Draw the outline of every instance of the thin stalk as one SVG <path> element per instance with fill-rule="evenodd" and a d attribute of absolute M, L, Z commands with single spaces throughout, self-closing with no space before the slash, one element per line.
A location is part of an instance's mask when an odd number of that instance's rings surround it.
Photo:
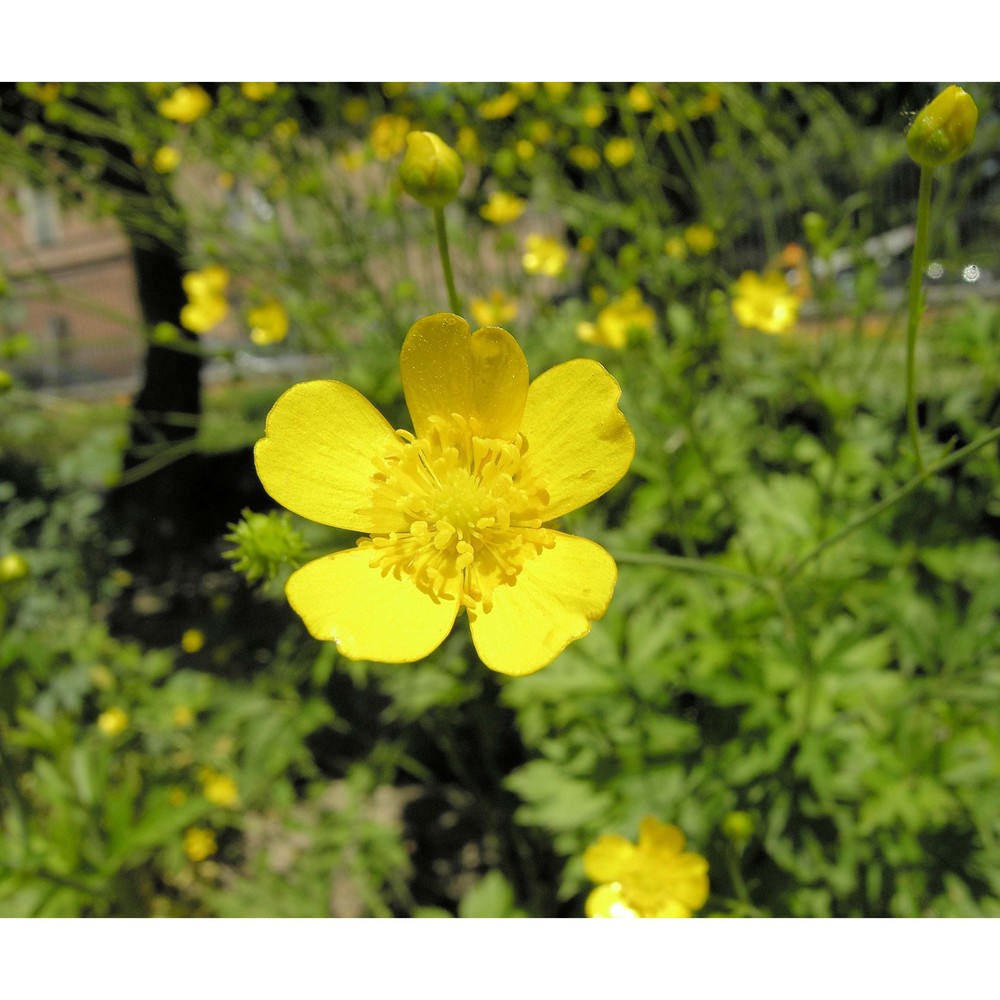
<path fill-rule="evenodd" d="M 449 300 L 452 312 L 458 315 L 462 314 L 461 302 L 455 286 L 449 251 L 443 207 L 434 207 L 434 215 L 438 249 L 441 260 L 448 292 Z"/>
<path fill-rule="evenodd" d="M 917 225 L 909 289 L 908 316 L 906 352 L 906 401 L 908 430 L 918 470 L 921 474 L 925 469 L 920 445 L 915 386 L 915 355 L 917 331 L 923 310 L 922 286 L 927 252 L 933 171 L 932 167 L 922 166 L 921 171 L 918 198 Z"/>
<path fill-rule="evenodd" d="M 787 582 L 797 576 L 806 565 L 827 549 L 872 520 L 884 511 L 915 490 L 934 475 L 960 463 L 975 452 L 1000 438 L 999 426 L 976 440 L 927 467 L 904 485 L 868 509 L 839 530 L 818 543 L 804 555 L 783 574 L 783 579 Z"/>
<path fill-rule="evenodd" d="M 657 553 L 617 552 L 613 554 L 617 562 L 625 564 L 659 566 L 664 568 L 728 578 L 767 592 L 771 594 L 773 585 L 769 581 L 755 575 L 703 560 Z"/>

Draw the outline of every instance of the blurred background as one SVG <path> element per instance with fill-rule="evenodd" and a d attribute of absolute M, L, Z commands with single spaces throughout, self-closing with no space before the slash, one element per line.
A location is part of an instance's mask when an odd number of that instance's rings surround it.
<path fill-rule="evenodd" d="M 4 916 L 582 916 L 591 885 L 581 857 L 605 833 L 635 839 L 645 815 L 676 825 L 708 864 L 710 891 L 702 916 L 980 916 L 1000 914 L 1000 497 L 996 438 L 897 495 L 916 473 L 905 417 L 905 316 L 920 170 L 905 153 L 908 123 L 943 84 L 546 84 L 5 83 L 0 90 L 0 913 Z M 602 500 L 561 520 L 619 558 L 619 584 L 608 614 L 546 669 L 526 678 L 499 677 L 479 663 L 462 623 L 433 656 L 415 665 L 355 664 L 309 636 L 282 596 L 286 576 L 306 559 L 353 544 L 354 537 L 281 512 L 258 484 L 251 453 L 272 403 L 296 380 L 331 377 L 360 389 L 398 428 L 407 426 L 397 355 L 412 322 L 449 307 L 431 212 L 403 192 L 397 176 L 410 130 L 432 130 L 461 155 L 466 178 L 445 213 L 458 290 L 471 325 L 502 325 L 520 341 L 533 376 L 571 357 L 595 357 L 618 379 L 638 447 L 631 473 Z M 1000 417 L 1000 170 L 996 84 L 969 84 L 980 119 L 972 151 L 936 173 L 916 378 L 924 455 L 930 465 L 992 433 Z"/>

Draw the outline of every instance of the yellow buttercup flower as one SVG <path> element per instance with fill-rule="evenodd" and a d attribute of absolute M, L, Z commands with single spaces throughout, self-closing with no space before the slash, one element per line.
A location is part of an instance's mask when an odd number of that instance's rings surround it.
<path fill-rule="evenodd" d="M 189 301 L 182 309 L 180 319 L 185 328 L 196 334 L 208 332 L 226 317 L 229 307 L 225 292 L 229 279 L 228 270 L 220 265 L 211 265 L 199 271 L 190 272 L 183 277 L 182 284 Z"/>
<path fill-rule="evenodd" d="M 655 332 L 655 314 L 652 308 L 644 302 L 638 289 L 630 288 L 618 299 L 611 302 L 601 310 L 595 324 L 583 323 L 577 327 L 577 333 L 581 340 L 621 349 L 627 346 L 629 335 L 637 333 L 647 336 Z"/>
<path fill-rule="evenodd" d="M 217 845 L 215 835 L 210 829 L 199 827 L 192 827 L 185 831 L 183 842 L 184 851 L 189 860 L 196 863 L 206 860 L 217 852 Z"/>
<path fill-rule="evenodd" d="M 110 737 L 118 735 L 125 730 L 129 722 L 129 717 L 125 711 L 117 707 L 112 707 L 101 713 L 97 720 L 97 725 L 102 734 Z"/>
<path fill-rule="evenodd" d="M 181 638 L 181 647 L 184 652 L 191 654 L 199 652 L 204 647 L 205 641 L 204 633 L 198 629 L 188 629 L 183 634 Z"/>
<path fill-rule="evenodd" d="M 165 174 L 173 172 L 181 162 L 181 153 L 175 147 L 169 146 L 163 146 L 158 149 L 154 155 L 152 163 L 155 170 L 160 173 Z"/>
<path fill-rule="evenodd" d="M 732 309 L 741 326 L 771 334 L 784 334 L 796 323 L 800 300 L 781 273 L 775 272 L 763 275 L 748 271 L 743 273 L 737 281 L 732 302 Z"/>
<path fill-rule="evenodd" d="M 239 801 L 239 794 L 235 781 L 230 777 L 220 773 L 211 768 L 203 768 L 199 776 L 205 798 L 213 804 L 224 807 L 230 807 L 236 805 Z"/>
<path fill-rule="evenodd" d="M 212 106 L 212 101 L 208 94 L 197 84 L 180 86 L 167 98 L 160 101 L 157 106 L 160 114 L 169 119 L 183 123 L 189 123 L 193 122 L 207 113 Z"/>
<path fill-rule="evenodd" d="M 653 107 L 653 102 L 652 97 L 648 88 L 645 84 L 640 83 L 636 83 L 629 90 L 627 96 L 628 103 L 636 113 L 647 113 L 651 111 Z"/>
<path fill-rule="evenodd" d="M 476 323 L 483 327 L 494 326 L 499 326 L 515 319 L 518 314 L 518 306 L 516 301 L 508 297 L 500 290 L 493 290 L 488 298 L 473 298 L 470 304 L 470 311 Z"/>
<path fill-rule="evenodd" d="M 388 161 L 402 151 L 406 143 L 406 138 L 411 129 L 409 118 L 395 114 L 384 114 L 376 118 L 372 123 L 370 134 L 370 141 L 377 159 L 384 161 Z"/>
<path fill-rule="evenodd" d="M 601 158 L 599 153 L 592 147 L 581 145 L 574 145 L 569 149 L 567 154 L 571 162 L 582 169 L 587 170 L 595 170 L 601 165 Z"/>
<path fill-rule="evenodd" d="M 293 386 L 275 403 L 255 452 L 257 472 L 271 497 L 303 518 L 365 534 L 354 547 L 310 562 L 291 574 L 285 596 L 315 638 L 335 641 L 346 658 L 409 663 L 429 655 L 448 635 L 460 610 L 468 614 L 474 646 L 486 667 L 510 675 L 529 674 L 547 665 L 571 642 L 587 634 L 608 607 L 618 574 L 613 558 L 596 543 L 549 528 L 549 522 L 603 495 L 625 475 L 634 454 L 634 435 L 617 405 L 621 388 L 600 364 L 576 359 L 554 367 L 529 384 L 526 359 L 512 335 L 495 326 L 472 333 L 465 319 L 440 313 L 418 321 L 406 335 L 400 359 L 403 390 L 415 430 L 395 430 L 359 392 L 337 381 L 312 381 Z"/>
<path fill-rule="evenodd" d="M 641 821 L 637 846 L 619 835 L 610 834 L 602 836 L 586 850 L 583 860 L 586 876 L 599 885 L 589 895 L 585 907 L 587 917 L 640 917 L 644 918 L 689 917 L 706 903 L 709 894 L 708 864 L 705 858 L 695 853 L 684 851 L 685 837 L 677 827 L 648 816 Z"/>
<path fill-rule="evenodd" d="M 715 232 L 710 226 L 703 224 L 695 224 L 690 226 L 685 230 L 684 237 L 687 244 L 695 254 L 706 256 L 717 244 L 717 238 Z"/>
<path fill-rule="evenodd" d="M 480 209 L 480 215 L 485 219 L 497 225 L 502 225 L 514 221 L 522 215 L 526 207 L 526 200 L 507 192 L 498 191 L 491 194 L 488 200 Z"/>
<path fill-rule="evenodd" d="M 242 82 L 240 86 L 243 96 L 255 102 L 262 102 L 275 93 L 277 88 L 277 84 L 273 82 Z"/>
<path fill-rule="evenodd" d="M 573 83 L 569 82 L 554 82 L 549 81 L 543 82 L 543 86 L 551 99 L 557 103 L 562 102 L 572 91 L 573 87 Z"/>
<path fill-rule="evenodd" d="M 493 120 L 509 116 L 516 108 L 520 100 L 516 90 L 508 90 L 497 97 L 480 104 L 478 110 L 481 117 L 488 120 Z"/>
<path fill-rule="evenodd" d="M 270 298 L 259 305 L 249 310 L 247 314 L 247 320 L 250 327 L 249 335 L 252 342 L 258 345 L 263 346 L 274 344 L 284 340 L 289 330 L 289 318 L 284 306 L 277 298 Z"/>
<path fill-rule="evenodd" d="M 631 162 L 635 154 L 635 145 L 631 139 L 624 137 L 619 137 L 609 140 L 604 149 L 605 159 L 614 167 L 621 167 Z"/>
<path fill-rule="evenodd" d="M 563 273 L 569 260 L 569 250 L 556 239 L 538 234 L 529 234 L 525 239 L 525 251 L 522 257 L 522 266 L 527 273 L 557 277 Z"/>
<path fill-rule="evenodd" d="M 669 257 L 676 260 L 683 260 L 687 255 L 687 245 L 684 240 L 679 236 L 672 236 L 667 239 L 664 244 L 664 253 Z"/>
<path fill-rule="evenodd" d="M 367 99 L 362 96 L 354 96 L 346 99 L 343 104 L 341 109 L 344 120 L 350 124 L 356 125 L 362 123 L 367 116 L 369 108 Z"/>
<path fill-rule="evenodd" d="M 194 713 L 190 707 L 186 705 L 178 705 L 173 708 L 171 715 L 173 725 L 178 728 L 185 728 L 189 726 L 193 723 L 195 718 Z"/>
<path fill-rule="evenodd" d="M 587 105 L 583 108 L 582 115 L 585 124 L 595 128 L 601 125 L 607 116 L 606 110 L 602 104 L 592 103 Z"/>

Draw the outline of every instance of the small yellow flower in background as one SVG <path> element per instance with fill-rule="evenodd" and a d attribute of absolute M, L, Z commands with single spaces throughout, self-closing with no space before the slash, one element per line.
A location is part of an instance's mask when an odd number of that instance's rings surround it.
<path fill-rule="evenodd" d="M 626 291 L 620 298 L 611 302 L 600 311 L 596 323 L 580 323 L 577 328 L 578 337 L 585 342 L 599 344 L 619 349 L 626 348 L 630 334 L 650 335 L 655 332 L 655 314 L 652 308 L 643 301 L 640 291 L 634 287 Z"/>
<path fill-rule="evenodd" d="M 693 252 L 701 256 L 705 256 L 715 248 L 718 242 L 715 232 L 710 226 L 703 224 L 695 224 L 688 227 L 684 233 L 684 239 Z"/>
<path fill-rule="evenodd" d="M 229 280 L 228 269 L 219 265 L 211 265 L 199 271 L 189 272 L 182 280 L 183 287 L 188 297 L 188 304 L 183 307 L 181 313 L 181 322 L 190 331 L 197 334 L 208 332 L 226 317 L 230 308 L 225 293 Z"/>
<path fill-rule="evenodd" d="M 745 811 L 734 811 L 727 814 L 723 819 L 722 828 L 724 835 L 731 841 L 738 846 L 745 844 L 753 835 L 755 827 L 753 817 Z"/>
<path fill-rule="evenodd" d="M 172 806 L 177 807 L 185 803 L 188 797 L 186 791 L 178 786 L 173 786 L 168 792 L 168 803 Z"/>
<path fill-rule="evenodd" d="M 478 158 L 481 152 L 478 138 L 474 128 L 470 126 L 464 126 L 457 132 L 455 147 L 457 152 L 466 160 L 474 160 Z"/>
<path fill-rule="evenodd" d="M 543 86 L 551 99 L 557 103 L 561 103 L 572 91 L 573 87 L 573 83 L 569 82 L 544 82 Z"/>
<path fill-rule="evenodd" d="M 181 86 L 168 97 L 159 102 L 158 107 L 160 114 L 169 119 L 183 123 L 191 123 L 206 114 L 212 106 L 212 101 L 208 94 L 197 84 Z"/>
<path fill-rule="evenodd" d="M 470 310 L 473 318 L 478 325 L 483 327 L 494 326 L 499 326 L 516 318 L 518 314 L 518 303 L 513 299 L 508 297 L 500 290 L 493 290 L 488 298 L 473 298 L 470 304 Z"/>
<path fill-rule="evenodd" d="M 279 142 L 286 143 L 299 134 L 300 128 L 298 121 L 292 118 L 286 118 L 275 123 L 273 130 L 273 135 Z"/>
<path fill-rule="evenodd" d="M 510 85 L 522 98 L 529 99 L 534 96 L 538 88 L 537 82 L 512 82 Z"/>
<path fill-rule="evenodd" d="M 588 254 L 592 253 L 596 248 L 597 244 L 595 238 L 586 234 L 578 239 L 577 248 L 581 253 Z"/>
<path fill-rule="evenodd" d="M 393 158 L 402 151 L 406 143 L 406 138 L 411 129 L 411 124 L 408 118 L 395 114 L 383 114 L 373 120 L 370 132 L 370 142 L 378 160 L 387 161 Z"/>
<path fill-rule="evenodd" d="M 184 852 L 190 861 L 197 863 L 205 860 L 217 852 L 217 844 L 214 832 L 209 829 L 201 827 L 192 827 L 184 832 L 183 843 Z"/>
<path fill-rule="evenodd" d="M 155 170 L 160 173 L 165 174 L 173 172 L 181 162 L 182 157 L 180 151 L 171 146 L 163 146 L 158 149 L 154 155 L 152 163 Z"/>
<path fill-rule="evenodd" d="M 620 167 L 628 164 L 635 156 L 635 145 L 631 139 L 624 137 L 618 137 L 609 140 L 604 149 L 605 159 L 614 167 Z"/>
<path fill-rule="evenodd" d="M 648 88 L 645 84 L 640 83 L 636 83 L 629 90 L 627 96 L 628 103 L 636 113 L 647 113 L 651 111 L 653 107 L 653 102 L 652 97 Z"/>
<path fill-rule="evenodd" d="M 679 236 L 674 236 L 667 239 L 664 244 L 664 253 L 669 257 L 676 260 L 684 260 L 687 255 L 687 245 L 684 239 Z"/>
<path fill-rule="evenodd" d="M 491 194 L 488 200 L 480 209 L 481 217 L 497 225 L 513 222 L 523 214 L 527 204 L 525 200 L 513 194 L 501 191 L 497 191 Z"/>
<path fill-rule="evenodd" d="M 235 186 L 236 179 L 234 174 L 230 171 L 221 171 L 216 177 L 216 183 L 219 188 L 226 191 L 231 191 Z"/>
<path fill-rule="evenodd" d="M 978 109 L 972 97 L 960 87 L 954 85 L 947 88 L 917 114 L 907 134 L 907 147 L 911 158 L 921 166 L 935 167 L 952 163 L 966 154 L 973 144 L 978 118 Z"/>
<path fill-rule="evenodd" d="M 177 705 L 172 711 L 172 723 L 177 728 L 186 728 L 194 722 L 194 714 L 190 707 L 186 705 Z"/>
<path fill-rule="evenodd" d="M 184 652 L 192 654 L 198 652 L 204 647 L 205 639 L 203 632 L 197 629 L 189 629 L 183 633 L 180 644 Z"/>
<path fill-rule="evenodd" d="M 584 123 L 589 126 L 595 128 L 601 125 L 607 116 L 607 112 L 603 105 L 595 103 L 591 103 L 584 107 L 582 112 Z"/>
<path fill-rule="evenodd" d="M 356 125 L 362 123 L 367 116 L 369 108 L 367 99 L 362 96 L 355 96 L 345 99 L 341 110 L 344 120 L 350 124 Z"/>
<path fill-rule="evenodd" d="M 404 190 L 421 203 L 431 207 L 439 208 L 455 200 L 466 170 L 457 152 L 449 146 L 435 133 L 424 131 L 410 131 L 406 138 L 407 149 L 399 173 Z"/>
<path fill-rule="evenodd" d="M 783 274 L 775 272 L 763 275 L 748 271 L 743 273 L 736 283 L 732 303 L 733 312 L 741 326 L 771 334 L 784 334 L 796 323 L 800 301 Z"/>
<path fill-rule="evenodd" d="M 29 562 L 19 553 L 6 553 L 0 560 L 0 583 L 10 583 L 27 577 L 30 571 Z"/>
<path fill-rule="evenodd" d="M 671 113 L 667 111 L 663 111 L 656 116 L 655 120 L 658 126 L 666 133 L 672 133 L 677 131 L 680 123 L 676 117 Z"/>
<path fill-rule="evenodd" d="M 536 119 L 529 124 L 528 129 L 529 136 L 532 142 L 539 146 L 543 146 L 549 142 L 553 136 L 553 131 L 552 126 L 549 122 L 542 119 Z"/>
<path fill-rule="evenodd" d="M 287 335 L 289 328 L 289 318 L 284 306 L 277 298 L 269 298 L 259 305 L 252 308 L 247 312 L 247 321 L 250 327 L 249 335 L 252 342 L 261 346 L 265 346 L 281 342 Z"/>
<path fill-rule="evenodd" d="M 382 90 L 386 97 L 393 98 L 400 97 L 406 94 L 409 86 L 407 82 L 385 82 L 382 86 Z"/>
<path fill-rule="evenodd" d="M 520 99 L 515 90 L 508 90 L 497 97 L 480 104 L 478 110 L 481 117 L 488 120 L 494 120 L 509 116 L 518 106 Z"/>
<path fill-rule="evenodd" d="M 524 241 L 525 251 L 522 257 L 522 266 L 526 273 L 554 277 L 562 276 L 569 259 L 569 249 L 556 239 L 538 234 L 529 234 Z"/>
<path fill-rule="evenodd" d="M 354 148 L 337 154 L 336 161 L 338 165 L 349 172 L 356 172 L 364 166 L 365 160 L 363 151 L 359 148 Z"/>
<path fill-rule="evenodd" d="M 584 911 L 588 917 L 639 917 L 646 918 L 689 917 L 706 903 L 709 894 L 708 864 L 705 858 L 695 853 L 684 851 L 685 837 L 677 827 L 648 816 L 641 821 L 638 845 L 618 835 L 603 835 L 585 851 L 583 860 L 586 876 L 599 885 L 589 894 Z"/>
<path fill-rule="evenodd" d="M 592 147 L 581 145 L 573 145 L 568 151 L 567 155 L 571 162 L 582 169 L 590 171 L 595 170 L 600 166 L 601 162 L 600 154 Z"/>
<path fill-rule="evenodd" d="M 274 94 L 277 88 L 277 84 L 273 82 L 242 82 L 240 86 L 243 96 L 250 100 L 257 102 L 262 102 Z"/>
<path fill-rule="evenodd" d="M 529 139 L 521 139 L 516 142 L 514 147 L 515 152 L 519 159 L 526 161 L 531 159 L 535 154 L 535 146 Z"/>
<path fill-rule="evenodd" d="M 569 643 L 584 636 L 608 608 L 617 576 L 615 560 L 598 544 L 548 527 L 551 521 L 602 496 L 626 474 L 634 454 L 634 437 L 618 405 L 620 386 L 597 361 L 578 359 L 556 366 L 529 383 L 526 358 L 514 338 L 500 327 L 487 327 L 473 333 L 461 317 L 439 313 L 416 322 L 405 337 L 400 359 L 402 386 L 415 431 L 395 430 L 359 392 L 337 381 L 311 381 L 291 387 L 274 405 L 254 454 L 263 488 L 279 503 L 309 520 L 367 534 L 354 547 L 307 563 L 289 577 L 285 595 L 314 638 L 335 641 L 341 654 L 350 659 L 397 663 L 420 660 L 437 648 L 450 632 L 461 610 L 468 614 L 474 647 L 488 668 L 509 675 L 527 675 L 549 664 Z"/>
<path fill-rule="evenodd" d="M 13 385 L 13 376 L 5 369 L 0 368 L 0 394 L 7 392 Z"/>
<path fill-rule="evenodd" d="M 236 805 L 239 801 L 239 794 L 235 781 L 230 777 L 220 773 L 211 768 L 202 768 L 199 777 L 205 798 L 213 804 L 224 807 L 230 807 Z"/>
<path fill-rule="evenodd" d="M 117 736 L 128 727 L 129 717 L 125 711 L 117 707 L 112 707 L 101 713 L 97 720 L 97 725 L 102 734 L 109 737 Z"/>

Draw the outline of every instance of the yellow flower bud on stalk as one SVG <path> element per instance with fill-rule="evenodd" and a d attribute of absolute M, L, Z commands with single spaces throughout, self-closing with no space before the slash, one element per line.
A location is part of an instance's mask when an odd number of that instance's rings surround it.
<path fill-rule="evenodd" d="M 439 136 L 431 132 L 411 131 L 406 138 L 407 150 L 400 168 L 400 179 L 405 190 L 420 202 L 431 207 L 440 208 L 455 199 L 464 176 L 464 166 L 456 151 L 443 142 Z"/>
<path fill-rule="evenodd" d="M 917 115 L 907 134 L 907 147 L 911 158 L 922 167 L 935 167 L 952 163 L 964 155 L 972 147 L 978 118 L 978 110 L 973 98 L 959 86 L 953 85 L 942 92 Z"/>

